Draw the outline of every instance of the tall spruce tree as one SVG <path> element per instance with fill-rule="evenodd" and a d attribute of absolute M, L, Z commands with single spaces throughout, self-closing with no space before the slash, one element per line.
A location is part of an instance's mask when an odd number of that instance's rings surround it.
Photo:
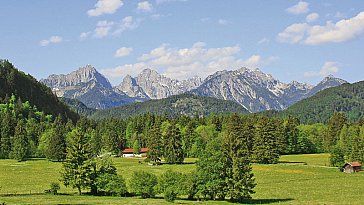
<path fill-rule="evenodd" d="M 277 126 L 273 119 L 270 119 L 266 117 L 261 117 L 258 121 L 256 126 L 255 133 L 253 153 L 253 157 L 256 162 L 266 164 L 277 163 L 279 159 L 279 152 L 277 139 L 279 139 L 279 134 L 281 133 L 277 133 Z"/>
<path fill-rule="evenodd" d="M 24 120 L 19 120 L 15 129 L 15 131 L 12 144 L 11 158 L 21 161 L 25 160 L 28 156 L 29 150 L 29 143 L 26 129 L 26 125 Z"/>
<path fill-rule="evenodd" d="M 197 171 L 196 178 L 197 194 L 202 196 L 206 199 L 208 198 L 213 200 L 217 198 L 224 199 L 226 195 L 226 191 L 227 185 L 225 180 L 226 174 L 225 175 L 226 168 L 225 164 L 224 155 L 221 148 L 221 144 L 223 143 L 223 139 L 219 137 L 207 143 L 206 148 L 202 154 L 197 162 Z"/>
<path fill-rule="evenodd" d="M 331 147 L 335 146 L 340 137 L 340 133 L 343 126 L 347 123 L 347 119 L 344 113 L 336 112 L 331 116 L 331 117 L 327 124 L 328 128 L 328 130 L 325 141 L 326 150 L 330 150 Z"/>
<path fill-rule="evenodd" d="M 161 135 L 159 127 L 156 125 L 154 125 L 149 132 L 149 136 L 148 140 L 147 145 L 150 150 L 147 154 L 147 158 L 151 161 L 155 163 L 159 163 L 160 161 L 160 159 L 163 155 L 163 146 L 162 135 Z"/>
<path fill-rule="evenodd" d="M 166 132 L 164 138 L 164 151 L 163 153 L 166 163 L 176 164 L 174 163 L 182 163 L 184 160 L 184 154 L 182 146 L 182 137 L 179 129 L 173 120 L 169 128 Z"/>
<path fill-rule="evenodd" d="M 92 150 L 91 146 L 89 142 L 89 138 L 86 133 L 82 132 L 82 130 L 76 127 L 71 133 L 71 140 L 70 144 L 67 149 L 67 154 L 66 159 L 63 165 L 62 176 L 62 180 L 65 186 L 72 186 L 73 188 L 77 188 L 79 194 L 81 194 L 82 189 L 85 188 L 90 187 L 92 183 L 92 179 L 94 174 L 92 171 L 95 167 L 92 160 Z"/>
<path fill-rule="evenodd" d="M 66 145 L 65 134 L 62 121 L 61 116 L 58 116 L 55 120 L 53 124 L 54 128 L 53 135 L 50 136 L 48 143 L 48 149 L 46 153 L 46 157 L 50 160 L 55 161 L 62 161 L 65 159 L 66 155 Z"/>
<path fill-rule="evenodd" d="M 284 122 L 284 138 L 285 150 L 284 147 L 281 151 L 282 153 L 287 154 L 299 153 L 298 141 L 299 135 L 299 131 L 297 127 L 298 127 L 300 123 L 298 118 L 296 118 L 290 115 Z"/>
<path fill-rule="evenodd" d="M 234 114 L 229 118 L 227 126 L 224 137 L 223 150 L 224 157 L 226 170 L 225 177 L 225 181 L 227 185 L 226 192 L 227 196 L 230 196 L 231 200 L 237 202 L 241 202 L 245 199 L 251 199 L 251 194 L 255 193 L 253 189 L 256 186 L 254 176 L 252 172 L 251 159 L 251 149 L 253 137 L 253 128 L 250 123 L 248 119 L 242 120 L 238 115 Z"/>
<path fill-rule="evenodd" d="M 7 111 L 2 113 L 2 117 L 1 121 L 0 132 L 1 139 L 0 140 L 0 158 L 9 158 L 9 155 L 11 151 L 11 137 L 13 134 L 13 122 L 12 117 L 9 111 Z"/>

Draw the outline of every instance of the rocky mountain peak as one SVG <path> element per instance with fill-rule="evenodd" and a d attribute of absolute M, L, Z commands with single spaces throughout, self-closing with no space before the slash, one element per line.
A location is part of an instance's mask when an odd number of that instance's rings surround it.
<path fill-rule="evenodd" d="M 334 75 L 330 74 L 331 75 L 326 76 L 319 84 L 332 83 L 337 83 L 341 84 L 348 83 L 348 82 L 342 79 L 338 78 L 337 79 Z"/>
<path fill-rule="evenodd" d="M 57 88 L 59 89 L 63 87 L 72 86 L 76 86 L 82 83 L 87 83 L 93 81 L 97 82 L 98 83 L 107 88 L 111 88 L 112 87 L 109 81 L 92 66 L 88 64 L 84 67 L 81 67 L 77 70 L 65 75 L 64 74 L 56 75 L 51 75 L 46 79 L 42 79 L 41 82 L 52 88 Z"/>

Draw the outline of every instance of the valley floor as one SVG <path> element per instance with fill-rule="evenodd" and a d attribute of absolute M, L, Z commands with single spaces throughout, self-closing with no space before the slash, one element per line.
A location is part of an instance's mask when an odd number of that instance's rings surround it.
<path fill-rule="evenodd" d="M 255 189 L 256 193 L 253 196 L 253 200 L 246 203 L 258 204 L 362 204 L 364 193 L 364 172 L 353 174 L 346 174 L 341 172 L 336 168 L 328 167 L 328 154 L 312 154 L 308 155 L 291 155 L 281 156 L 279 164 L 269 165 L 254 164 L 253 169 L 256 179 L 257 185 Z M 44 159 L 35 159 L 24 162 L 17 162 L 13 160 L 0 160 L 0 203 L 11 204 L 168 204 L 163 198 L 153 199 L 142 199 L 135 197 L 114 197 L 78 196 L 75 190 L 61 186 L 60 195 L 49 195 L 43 194 L 45 189 L 49 189 L 50 182 L 58 182 L 60 175 L 61 163 L 50 162 Z M 146 170 L 159 175 L 168 170 L 172 170 L 187 173 L 195 169 L 195 164 L 150 166 L 145 163 L 139 163 L 137 159 L 114 158 L 114 161 L 119 173 L 128 181 L 135 170 Z M 211 201 L 205 202 L 189 201 L 183 198 L 174 202 L 180 204 L 229 204 L 229 202 L 221 201 Z M 192 163 L 195 159 L 186 159 Z"/>

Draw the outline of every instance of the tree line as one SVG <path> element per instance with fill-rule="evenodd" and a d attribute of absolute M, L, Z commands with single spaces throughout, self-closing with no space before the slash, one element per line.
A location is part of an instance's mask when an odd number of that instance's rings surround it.
<path fill-rule="evenodd" d="M 363 145 L 364 131 L 362 122 L 349 123 L 344 113 L 335 113 L 326 124 L 319 124 L 307 125 L 301 124 L 297 118 L 290 116 L 284 119 L 263 117 L 258 115 L 240 115 L 236 114 L 200 116 L 190 117 L 182 115 L 173 118 L 166 115 L 162 116 L 147 114 L 125 119 L 108 119 L 97 121 L 83 118 L 74 123 L 70 120 L 64 121 L 61 116 L 46 115 L 28 102 L 25 102 L 13 95 L 0 100 L 0 157 L 16 159 L 20 161 L 33 157 L 45 157 L 52 161 L 62 161 L 64 165 L 62 173 L 62 181 L 65 185 L 74 187 L 81 193 L 81 189 L 89 189 L 91 194 L 104 195 L 115 195 L 136 194 L 145 197 L 152 197 L 156 194 L 162 193 L 171 200 L 180 195 L 187 195 L 191 198 L 218 199 L 229 198 L 233 201 L 240 202 L 251 197 L 254 192 L 255 183 L 251 163 L 277 163 L 281 154 L 287 154 L 331 152 L 331 161 L 333 166 L 341 166 L 346 160 L 364 162 L 364 150 Z M 116 169 L 112 164 L 112 160 L 101 157 L 106 153 L 121 155 L 122 149 L 130 147 L 139 148 L 148 147 L 147 161 L 157 164 L 161 158 L 166 163 L 183 163 L 186 157 L 193 157 L 198 158 L 196 172 L 187 176 L 180 173 L 165 173 L 162 178 L 157 180 L 151 173 L 135 173 L 135 181 L 129 183 L 137 186 L 128 191 L 125 187 L 125 182 L 121 176 L 117 175 Z M 160 185 L 164 179 L 166 185 Z M 145 179 L 140 182 L 136 179 Z M 177 181 L 181 182 L 173 186 Z"/>

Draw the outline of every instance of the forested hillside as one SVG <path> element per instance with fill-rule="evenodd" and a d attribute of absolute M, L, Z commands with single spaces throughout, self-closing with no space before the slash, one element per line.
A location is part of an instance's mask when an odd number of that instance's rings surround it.
<path fill-rule="evenodd" d="M 97 109 L 90 108 L 88 107 L 80 101 L 76 99 L 73 99 L 61 97 L 60 100 L 66 104 L 72 109 L 79 114 L 85 116 L 90 116 L 97 111 L 95 110 Z"/>
<path fill-rule="evenodd" d="M 17 97 L 19 101 L 23 102 L 28 101 L 33 105 L 35 105 L 39 111 L 42 111 L 46 114 L 50 114 L 54 116 L 61 115 L 64 120 L 69 118 L 75 121 L 79 118 L 78 114 L 72 111 L 54 95 L 50 89 L 46 86 L 38 82 L 35 78 L 20 71 L 14 67 L 11 63 L 6 60 L 0 60 L 0 98 L 5 99 L 9 98 L 13 94 Z"/>
<path fill-rule="evenodd" d="M 284 111 L 277 115 L 292 115 L 300 119 L 301 123 L 308 124 L 319 123 L 323 123 L 327 122 L 332 115 L 336 112 L 343 112 L 347 117 L 349 121 L 357 121 L 363 117 L 364 113 L 364 81 L 363 81 L 352 84 L 344 84 L 340 86 L 324 90 L 309 98 L 303 100 L 293 105 Z M 270 114 L 276 115 L 277 113 L 271 112 Z"/>
<path fill-rule="evenodd" d="M 206 116 L 212 113 L 249 113 L 246 109 L 237 103 L 230 101 L 222 100 L 210 97 L 203 97 L 192 95 L 177 95 L 164 99 L 156 100 L 152 100 L 145 102 L 136 103 L 115 108 L 97 111 L 92 117 L 94 119 L 117 118 L 125 118 L 139 115 L 147 113 L 152 113 L 158 115 L 166 115 L 174 117 L 179 115 L 196 116 Z"/>

